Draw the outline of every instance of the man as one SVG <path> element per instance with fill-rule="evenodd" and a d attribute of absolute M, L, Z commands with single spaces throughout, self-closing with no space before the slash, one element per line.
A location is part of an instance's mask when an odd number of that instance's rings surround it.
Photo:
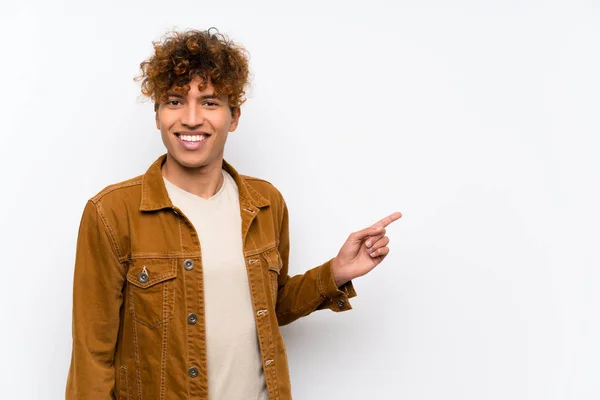
<path fill-rule="evenodd" d="M 266 181 L 240 174 L 223 158 L 225 142 L 238 125 L 248 77 L 248 61 L 245 50 L 214 31 L 175 32 L 154 44 L 155 55 L 141 64 L 142 92 L 154 101 L 156 123 L 167 151 L 152 164 L 145 174 L 105 188 L 86 203 L 79 230 L 74 276 L 72 357 L 66 392 L 66 399 L 291 399 L 291 389 L 286 354 L 279 327 L 322 308 L 340 311 L 351 309 L 348 299 L 356 295 L 351 280 L 369 272 L 385 258 L 389 251 L 385 226 L 402 216 L 396 212 L 370 227 L 350 235 L 337 256 L 299 276 L 288 277 L 289 235 L 287 206 L 278 190 Z"/>

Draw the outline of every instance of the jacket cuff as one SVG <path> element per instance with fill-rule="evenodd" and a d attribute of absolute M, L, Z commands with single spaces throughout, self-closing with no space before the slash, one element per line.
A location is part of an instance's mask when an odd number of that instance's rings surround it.
<path fill-rule="evenodd" d="M 338 288 L 335 282 L 332 269 L 332 260 L 329 260 L 321 266 L 318 276 L 318 285 L 320 294 L 326 298 L 324 308 L 328 308 L 337 312 L 351 310 L 352 308 L 349 299 L 357 296 L 351 280 L 347 282 Z"/>

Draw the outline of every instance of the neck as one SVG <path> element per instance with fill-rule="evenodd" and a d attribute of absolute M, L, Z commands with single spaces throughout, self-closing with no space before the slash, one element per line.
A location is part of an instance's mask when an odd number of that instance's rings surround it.
<path fill-rule="evenodd" d="M 222 167 L 222 158 L 205 166 L 194 168 L 189 168 L 181 165 L 168 154 L 167 158 L 162 167 L 162 174 L 167 180 L 183 190 L 203 198 L 208 199 L 215 195 L 220 189 L 223 183 L 223 176 L 221 171 Z"/>

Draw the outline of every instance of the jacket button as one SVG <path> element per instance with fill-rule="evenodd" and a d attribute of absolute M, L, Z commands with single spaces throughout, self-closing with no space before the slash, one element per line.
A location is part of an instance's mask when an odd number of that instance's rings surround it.
<path fill-rule="evenodd" d="M 149 279 L 148 273 L 142 272 L 138 275 L 138 279 L 140 283 L 147 283 Z"/>
<path fill-rule="evenodd" d="M 346 304 L 345 300 L 342 299 L 337 302 L 338 307 L 342 309 L 345 308 Z"/>
<path fill-rule="evenodd" d="M 192 260 L 188 259 L 184 261 L 184 268 L 189 271 L 193 269 L 194 267 L 194 262 Z"/>
<path fill-rule="evenodd" d="M 197 315 L 193 313 L 192 313 L 188 315 L 187 319 L 188 323 L 192 325 L 197 323 L 198 319 Z"/>
<path fill-rule="evenodd" d="M 198 369 L 195 367 L 191 367 L 190 369 L 189 367 L 188 373 L 190 377 L 194 378 L 198 376 Z"/>

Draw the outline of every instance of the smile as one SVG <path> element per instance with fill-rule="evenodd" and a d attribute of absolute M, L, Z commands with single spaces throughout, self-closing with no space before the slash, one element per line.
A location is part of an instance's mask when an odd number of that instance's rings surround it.
<path fill-rule="evenodd" d="M 202 133 L 200 134 L 182 134 L 176 133 L 175 135 L 178 139 L 178 141 L 184 149 L 189 151 L 196 150 L 200 149 L 211 135 Z"/>
<path fill-rule="evenodd" d="M 195 135 L 186 135 L 176 134 L 179 139 L 186 142 L 198 142 L 206 140 L 206 139 L 210 136 L 205 134 Z"/>

